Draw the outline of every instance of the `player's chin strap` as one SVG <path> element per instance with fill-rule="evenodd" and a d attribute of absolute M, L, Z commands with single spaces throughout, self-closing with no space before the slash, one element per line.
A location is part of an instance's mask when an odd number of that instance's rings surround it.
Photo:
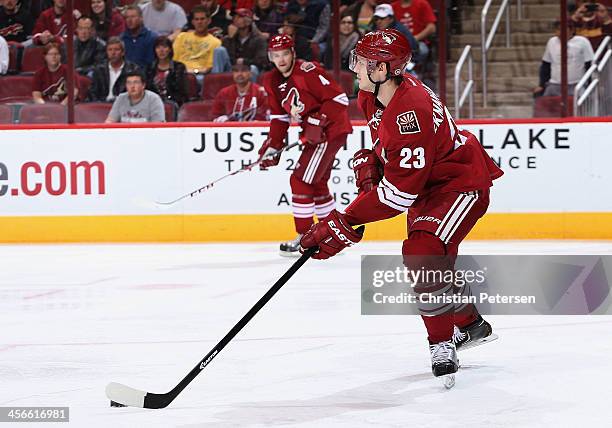
<path fill-rule="evenodd" d="M 387 73 L 384 80 L 382 81 L 376 82 L 372 80 L 371 75 L 370 73 L 367 74 L 369 81 L 375 85 L 374 96 L 375 100 L 376 99 L 381 85 L 385 83 L 393 77 L 393 75 L 388 71 L 387 72 Z M 389 63 L 386 63 L 387 67 L 387 71 L 388 69 L 389 71 Z"/>

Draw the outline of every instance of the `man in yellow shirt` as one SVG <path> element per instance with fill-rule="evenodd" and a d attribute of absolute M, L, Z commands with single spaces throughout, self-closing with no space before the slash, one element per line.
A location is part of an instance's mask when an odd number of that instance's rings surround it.
<path fill-rule="evenodd" d="M 180 33 L 176 38 L 173 44 L 174 56 L 173 60 L 181 62 L 186 66 L 188 72 L 193 73 L 199 76 L 210 73 L 226 72 L 230 70 L 231 66 L 228 53 L 221 45 L 221 41 L 213 35 L 209 34 L 208 29 L 211 20 L 209 10 L 200 5 L 196 5 L 192 10 L 192 24 L 195 30 Z"/>

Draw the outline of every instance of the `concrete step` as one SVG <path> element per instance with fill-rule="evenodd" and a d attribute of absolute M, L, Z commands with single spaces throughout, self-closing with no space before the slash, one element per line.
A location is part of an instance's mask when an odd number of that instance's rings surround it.
<path fill-rule="evenodd" d="M 553 34 L 545 33 L 537 33 L 533 34 L 522 32 L 513 32 L 511 35 L 511 47 L 516 47 L 524 45 L 531 46 L 537 46 L 542 49 L 542 53 L 547 42 Z M 450 42 L 450 48 L 463 48 L 465 45 L 470 44 L 474 47 L 480 47 L 480 34 L 464 34 L 460 35 L 452 35 Z M 493 46 L 505 46 L 505 38 L 503 33 L 499 33 L 493 40 Z"/>
<path fill-rule="evenodd" d="M 538 76 L 541 61 L 504 62 L 495 62 L 489 61 L 487 64 L 487 68 L 488 76 L 493 78 L 502 77 L 525 77 Z M 473 79 L 480 79 L 482 75 L 482 65 L 480 61 L 475 61 L 473 64 Z M 447 64 L 448 69 L 454 77 L 455 61 Z M 465 64 L 462 71 L 462 77 L 467 80 L 468 77 L 468 66 Z"/>
<path fill-rule="evenodd" d="M 534 87 L 537 86 L 538 80 L 537 73 L 532 76 L 522 77 L 504 77 L 491 75 L 489 76 L 487 89 L 489 94 L 497 92 L 522 92 L 531 94 Z M 477 92 L 482 92 L 482 79 L 475 79 L 475 88 Z M 451 78 L 447 78 L 447 88 L 454 88 L 454 80 Z"/>
<path fill-rule="evenodd" d="M 533 104 L 533 98 L 530 93 L 520 92 L 495 92 L 488 94 L 488 105 L 492 107 L 506 105 L 523 106 Z M 447 89 L 447 105 L 452 113 L 454 110 L 455 101 L 454 92 L 454 87 L 452 86 Z M 474 94 L 474 107 L 483 106 L 483 100 L 482 93 L 478 92 Z"/>
<path fill-rule="evenodd" d="M 522 0 L 523 7 L 530 5 L 555 5 L 559 6 L 559 0 Z M 487 0 L 473 0 L 471 1 L 465 1 L 462 3 L 462 7 L 478 6 L 481 10 Z M 492 5 L 501 5 L 501 0 L 495 0 Z M 514 6 L 516 5 L 516 1 L 511 1 L 512 5 Z"/>
<path fill-rule="evenodd" d="M 523 4 L 522 13 L 522 19 L 538 19 L 548 23 L 550 28 L 552 21 L 558 16 L 560 16 L 560 7 L 558 3 L 554 3 L 550 4 Z M 475 19 L 480 20 L 482 10 L 484 5 L 480 5 L 478 6 L 464 6 L 462 9 L 462 18 L 465 20 Z M 501 2 L 494 2 L 495 5 L 490 8 L 488 14 L 488 19 L 493 20 L 497 15 Z M 518 12 L 515 1 L 514 4 L 510 9 L 510 18 L 516 21 Z"/>
<path fill-rule="evenodd" d="M 510 25 L 511 33 L 547 33 L 551 38 L 553 35 L 552 24 L 552 20 L 536 19 L 525 19 L 521 20 L 514 20 Z M 462 22 L 463 34 L 480 34 L 481 30 L 481 24 L 480 19 L 467 19 Z M 497 37 L 505 37 L 505 21 L 502 21 L 499 26 L 497 32 Z M 487 31 L 490 31 L 492 26 L 492 22 L 487 23 Z"/>
<path fill-rule="evenodd" d="M 479 107 L 475 108 L 475 118 L 489 118 L 493 119 L 514 118 L 533 118 L 533 105 L 528 106 L 499 106 L 483 108 L 484 107 Z M 467 108 L 463 114 L 460 118 L 467 118 Z"/>
<path fill-rule="evenodd" d="M 509 48 L 501 47 L 494 47 L 488 52 L 487 57 L 490 62 L 508 62 L 531 61 L 536 61 L 540 62 L 544 52 L 544 46 L 523 46 L 521 47 L 513 47 Z M 481 53 L 480 46 L 474 46 L 472 49 L 472 55 L 475 62 L 481 61 Z M 451 48 L 451 58 L 454 60 L 458 60 L 465 47 L 456 48 Z"/>

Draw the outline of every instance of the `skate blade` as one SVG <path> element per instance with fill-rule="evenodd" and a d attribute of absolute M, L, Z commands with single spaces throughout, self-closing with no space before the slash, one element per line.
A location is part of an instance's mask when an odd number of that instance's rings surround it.
<path fill-rule="evenodd" d="M 462 351 L 489 343 L 498 339 L 498 335 L 497 335 L 493 333 L 492 334 L 484 338 L 469 343 L 459 348 L 458 351 Z"/>
<path fill-rule="evenodd" d="M 455 374 L 450 374 L 442 376 L 442 378 L 443 384 L 446 389 L 450 389 L 454 387 L 455 385 Z"/>

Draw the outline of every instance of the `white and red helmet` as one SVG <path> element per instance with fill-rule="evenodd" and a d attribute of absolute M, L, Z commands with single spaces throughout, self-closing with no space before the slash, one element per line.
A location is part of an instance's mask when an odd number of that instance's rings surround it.
<path fill-rule="evenodd" d="M 368 74 L 372 73 L 380 62 L 388 64 L 388 76 L 398 76 L 402 75 L 412 56 L 412 50 L 406 37 L 400 32 L 394 29 L 384 29 L 368 33 L 358 41 L 355 48 L 351 53 L 349 64 L 349 70 L 354 71 L 359 57 L 364 58 L 367 62 L 367 70 Z"/>
<path fill-rule="evenodd" d="M 293 38 L 286 34 L 280 34 L 274 36 L 269 39 L 268 46 L 268 56 L 271 62 L 272 60 L 270 53 L 276 51 L 291 50 L 294 55 L 295 53 L 294 48 L 295 44 Z"/>

